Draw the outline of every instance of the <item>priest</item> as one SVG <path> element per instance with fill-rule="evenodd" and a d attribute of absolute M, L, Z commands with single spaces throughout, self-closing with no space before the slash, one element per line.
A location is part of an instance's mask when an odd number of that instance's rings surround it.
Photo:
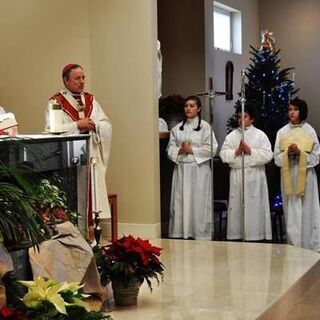
<path fill-rule="evenodd" d="M 93 95 L 84 91 L 85 85 L 85 75 L 84 70 L 79 64 L 67 64 L 62 71 L 62 78 L 65 87 L 50 98 L 47 107 L 45 121 L 46 121 L 45 130 L 51 133 L 50 122 L 52 124 L 50 117 L 53 113 L 51 112 L 57 105 L 61 107 L 62 113 L 61 117 L 57 117 L 62 123 L 58 125 L 64 133 L 71 134 L 79 134 L 86 133 L 90 134 L 90 159 L 94 160 L 96 175 L 100 179 L 96 179 L 94 184 L 92 169 L 91 172 L 88 212 L 88 223 L 89 227 L 93 225 L 92 204 L 96 205 L 95 211 L 101 211 L 100 218 L 109 218 L 110 214 L 105 177 L 107 169 L 111 145 L 112 127 L 110 121 Z"/>

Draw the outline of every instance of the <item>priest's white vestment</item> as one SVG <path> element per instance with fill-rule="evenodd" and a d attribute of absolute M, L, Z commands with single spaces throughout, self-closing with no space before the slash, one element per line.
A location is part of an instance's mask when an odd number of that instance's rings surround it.
<path fill-rule="evenodd" d="M 90 158 L 93 157 L 96 161 L 96 192 L 97 208 L 92 208 L 95 210 L 101 211 L 100 218 L 109 218 L 111 215 L 108 201 L 106 181 L 105 180 L 108 163 L 110 152 L 112 132 L 112 128 L 111 123 L 99 104 L 92 95 L 88 94 L 91 98 L 90 109 L 90 117 L 95 124 L 95 131 L 90 131 L 89 134 L 91 135 L 90 142 Z M 64 110 L 62 118 L 63 124 L 63 131 L 69 134 L 81 134 L 74 119 L 72 118 L 74 114 L 80 114 L 79 104 L 69 91 L 66 89 L 62 89 L 59 93 L 49 100 L 46 112 L 46 121 L 45 130 L 50 132 L 50 122 L 49 113 L 52 104 L 57 103 L 56 97 L 60 97 L 68 102 L 69 110 Z M 86 98 L 85 93 L 81 93 L 81 99 L 83 103 L 83 106 L 88 107 L 88 101 Z M 92 202 L 94 203 L 94 187 L 93 179 L 91 179 L 92 193 Z M 93 174 L 91 170 L 91 176 Z"/>
<path fill-rule="evenodd" d="M 265 164 L 272 160 L 273 155 L 270 142 L 265 133 L 251 125 L 245 129 L 244 136 L 244 142 L 250 146 L 251 150 L 251 155 L 244 155 L 244 202 L 245 209 L 243 218 L 242 214 L 241 188 L 242 184 L 242 156 L 235 156 L 235 151 L 238 147 L 242 137 L 241 129 L 236 129 L 227 135 L 221 149 L 220 154 L 222 161 L 229 164 L 230 168 L 230 183 L 227 227 L 227 239 L 242 239 L 250 241 L 268 239 L 272 239 L 271 222 L 267 182 L 265 171 Z"/>
<path fill-rule="evenodd" d="M 199 117 L 187 121 L 184 126 L 184 130 L 180 130 L 181 122 L 174 127 L 171 131 L 168 147 L 168 156 L 172 161 L 176 163 L 173 175 L 171 196 L 169 226 L 169 237 L 176 238 L 183 238 L 187 239 L 190 237 L 197 239 L 204 239 L 211 240 L 212 234 L 212 217 L 213 213 L 211 195 L 211 179 L 212 175 L 210 167 L 211 151 L 211 131 L 212 133 L 213 156 L 215 155 L 218 145 L 214 134 L 209 124 L 205 121 L 201 119 L 201 130 L 197 131 L 193 130 L 198 126 Z M 193 154 L 178 154 L 183 141 L 189 141 L 192 145 Z"/>
<path fill-rule="evenodd" d="M 302 122 L 300 125 L 296 126 L 289 123 L 278 131 L 274 151 L 274 157 L 276 165 L 281 167 L 281 184 L 283 207 L 286 222 L 287 240 L 290 244 L 320 252 L 320 216 L 319 197 L 317 177 L 314 167 L 319 163 L 320 149 L 318 138 L 314 129 L 307 122 Z M 283 170 L 283 158 L 288 156 L 287 152 L 280 150 L 279 146 L 281 138 L 297 128 L 298 126 L 307 133 L 314 141 L 313 147 L 310 153 L 306 153 L 307 159 L 307 169 L 304 195 L 295 195 L 297 194 L 286 195 L 284 191 Z M 299 168 L 299 158 L 289 159 L 291 181 L 294 187 L 297 180 Z"/>

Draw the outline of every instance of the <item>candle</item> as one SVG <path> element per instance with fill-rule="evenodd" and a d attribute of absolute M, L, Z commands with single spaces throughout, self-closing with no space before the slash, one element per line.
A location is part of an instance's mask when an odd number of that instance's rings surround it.
<path fill-rule="evenodd" d="M 295 72 L 293 72 L 292 77 L 293 84 L 295 81 Z"/>

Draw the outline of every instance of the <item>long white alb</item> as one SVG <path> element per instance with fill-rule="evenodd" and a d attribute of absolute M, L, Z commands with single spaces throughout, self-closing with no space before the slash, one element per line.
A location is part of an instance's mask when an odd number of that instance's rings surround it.
<path fill-rule="evenodd" d="M 251 125 L 244 131 L 244 141 L 251 147 L 251 155 L 244 155 L 244 203 L 244 217 L 242 217 L 242 204 L 241 197 L 242 175 L 242 163 L 241 156 L 235 156 L 235 150 L 237 149 L 242 138 L 241 129 L 236 129 L 227 135 L 221 149 L 220 154 L 222 161 L 229 164 L 230 168 L 230 184 L 228 210 L 227 229 L 227 239 L 242 239 L 250 241 L 268 239 L 272 239 L 271 224 L 268 191 L 265 169 L 265 164 L 272 160 L 273 155 L 270 142 L 265 133 Z"/>
<path fill-rule="evenodd" d="M 197 131 L 193 130 L 198 126 L 199 117 L 195 118 L 187 121 L 184 126 L 184 130 L 180 130 L 182 122 L 178 124 L 171 130 L 168 148 L 168 156 L 172 161 L 176 163 L 173 175 L 170 210 L 169 229 L 169 237 L 176 238 L 183 238 L 187 239 L 190 237 L 197 239 L 206 239 L 211 240 L 212 234 L 212 218 L 211 181 L 212 174 L 210 167 L 210 157 L 215 155 L 218 145 L 214 134 L 209 124 L 205 121 L 201 119 L 201 130 Z M 178 154 L 183 141 L 189 141 L 192 145 L 193 154 Z M 211 133 L 213 142 L 212 155 L 211 152 Z"/>

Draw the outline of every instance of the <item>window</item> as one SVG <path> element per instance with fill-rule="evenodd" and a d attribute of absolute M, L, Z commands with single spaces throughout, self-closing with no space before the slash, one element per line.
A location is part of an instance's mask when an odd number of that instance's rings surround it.
<path fill-rule="evenodd" d="M 241 12 L 234 9 L 218 2 L 214 1 L 213 24 L 214 46 L 216 49 L 223 50 L 240 54 L 242 53 L 242 46 L 241 23 Z"/>
<path fill-rule="evenodd" d="M 215 8 L 214 13 L 214 47 L 220 49 L 228 51 L 231 51 L 231 16 L 230 12 L 225 11 L 220 9 L 221 8 Z"/>

